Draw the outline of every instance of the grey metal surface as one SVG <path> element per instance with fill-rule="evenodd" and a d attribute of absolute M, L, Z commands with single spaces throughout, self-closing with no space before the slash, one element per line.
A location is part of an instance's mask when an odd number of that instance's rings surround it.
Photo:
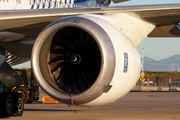
<path fill-rule="evenodd" d="M 94 22 L 85 18 L 79 17 L 70 17 L 72 18 L 68 18 L 61 20 L 57 21 L 49 26 L 39 35 L 33 48 L 32 55 L 32 63 L 33 71 L 37 80 L 39 81 L 40 85 L 46 92 L 48 94 L 55 99 L 62 102 L 67 104 L 71 104 L 70 97 L 71 93 L 66 93 L 60 90 L 57 86 L 52 78 L 48 69 L 48 61 L 47 61 L 49 49 L 46 49 L 50 47 L 52 39 L 55 33 L 59 30 L 65 27 L 76 27 L 81 29 L 85 31 L 91 35 L 94 39 L 98 45 L 100 50 L 101 56 L 101 69 L 98 77 L 95 83 L 88 89 L 82 93 L 77 94 L 73 94 L 73 98 L 74 102 L 75 105 L 86 103 L 91 101 L 95 99 L 101 95 L 106 88 L 103 88 L 110 84 L 114 74 L 115 66 L 116 62 L 114 49 L 111 40 L 104 30 L 98 25 Z"/>
<path fill-rule="evenodd" d="M 6 56 L 6 62 L 11 66 L 20 64 L 26 62 L 30 60 L 30 58 L 25 58 L 16 56 L 6 51 L 5 58 Z"/>
<path fill-rule="evenodd" d="M 19 41 L 14 41 L 16 42 L 4 42 L 0 43 L 0 46 L 4 49 L 11 53 L 12 54 L 16 55 L 17 56 L 27 58 L 31 58 L 31 53 L 33 45 L 34 44 L 25 44 Z"/>
<path fill-rule="evenodd" d="M 175 24 L 172 25 L 158 26 L 147 36 L 150 37 L 179 37 L 180 35 L 180 29 L 176 26 L 178 25 L 173 25 Z"/>
<path fill-rule="evenodd" d="M 22 78 L 10 67 L 8 63 L 4 62 L 0 67 L 0 80 L 5 86 L 9 88 L 22 84 L 24 82 Z"/>
<path fill-rule="evenodd" d="M 115 3 L 117 3 L 129 1 L 131 0 L 111 0 Z"/>
<path fill-rule="evenodd" d="M 5 51 L 1 46 L 0 49 L 0 66 L 5 60 Z"/>

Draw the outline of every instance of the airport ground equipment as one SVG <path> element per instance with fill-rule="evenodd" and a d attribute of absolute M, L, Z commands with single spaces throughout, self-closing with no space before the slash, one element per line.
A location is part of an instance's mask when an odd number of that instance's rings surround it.
<path fill-rule="evenodd" d="M 56 100 L 55 100 L 49 96 L 46 95 L 42 97 L 42 103 L 45 104 L 61 104 L 61 102 L 60 102 Z"/>
<path fill-rule="evenodd" d="M 0 76 L 0 117 L 16 116 L 20 116 L 23 114 L 24 108 L 24 103 L 31 103 L 36 100 L 36 102 L 39 98 L 39 87 L 36 80 L 34 78 L 32 74 L 31 73 L 31 78 L 29 82 L 27 79 L 27 75 L 25 70 L 18 70 L 14 71 L 5 61 L 0 67 L 0 74 L 3 76 Z M 6 75 L 2 75 L 2 73 L 6 73 Z M 19 73 L 21 74 L 17 74 L 17 72 Z M 7 72 L 8 71 L 10 72 Z M 12 77 L 14 78 L 11 78 Z"/>
<path fill-rule="evenodd" d="M 22 98 L 22 95 L 17 93 L 12 93 L 11 91 L 14 86 L 17 86 L 23 84 L 23 80 L 22 79 L 12 68 L 6 61 L 5 54 L 5 50 L 1 48 L 0 49 L 0 117 L 7 117 L 13 115 L 17 116 L 21 116 L 23 114 L 24 106 L 24 102 Z"/>
<path fill-rule="evenodd" d="M 169 91 L 177 91 L 176 87 L 175 89 L 172 89 L 172 86 L 179 86 L 179 90 L 180 88 L 180 81 L 170 81 L 169 86 Z"/>
<path fill-rule="evenodd" d="M 31 77 L 31 79 L 28 84 L 26 72 L 25 70 L 21 70 L 21 73 L 23 74 L 20 75 L 13 69 L 7 61 L 7 56 L 4 54 L 6 53 L 4 49 L 0 47 L 0 117 L 19 116 L 20 116 L 23 114 L 24 108 L 24 98 L 23 100 L 24 94 L 21 93 L 25 93 L 29 96 L 28 97 L 27 101 L 31 103 L 32 102 L 35 100 L 38 100 L 39 93 L 37 92 L 39 87 L 33 77 Z M 26 92 L 18 92 L 24 90 Z"/>
<path fill-rule="evenodd" d="M 22 69 L 16 69 L 16 71 L 21 77 L 24 81 L 25 82 L 21 85 L 17 86 L 12 89 L 12 92 L 17 92 L 22 94 L 24 99 L 24 102 L 27 103 L 31 103 L 35 101 L 39 100 L 39 86 L 37 82 L 32 73 L 31 71 L 31 74 L 30 79 L 29 81 L 27 75 L 26 70 Z"/>

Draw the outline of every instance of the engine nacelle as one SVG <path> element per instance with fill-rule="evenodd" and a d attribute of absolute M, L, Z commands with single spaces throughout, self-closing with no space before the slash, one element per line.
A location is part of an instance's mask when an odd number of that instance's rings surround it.
<path fill-rule="evenodd" d="M 75 16 L 62 19 L 54 22 L 45 28 L 38 37 L 34 45 L 32 53 L 32 66 L 34 74 L 40 85 L 43 90 L 49 95 L 53 98 L 63 103 L 67 104 L 71 104 L 70 97 L 72 93 L 72 98 L 75 105 L 84 106 L 96 106 L 105 105 L 113 102 L 120 98 L 129 92 L 133 87 L 136 83 L 139 77 L 141 66 L 140 57 L 138 52 L 136 48 L 132 42 L 123 34 L 115 27 L 108 22 L 102 19 L 92 16 L 85 15 L 83 16 Z"/>

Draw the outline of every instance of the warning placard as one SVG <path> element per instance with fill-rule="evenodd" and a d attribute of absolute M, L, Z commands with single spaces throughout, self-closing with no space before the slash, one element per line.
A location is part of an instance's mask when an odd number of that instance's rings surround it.
<path fill-rule="evenodd" d="M 142 81 L 142 82 L 146 80 L 143 76 L 142 78 L 141 76 L 140 81 Z"/>

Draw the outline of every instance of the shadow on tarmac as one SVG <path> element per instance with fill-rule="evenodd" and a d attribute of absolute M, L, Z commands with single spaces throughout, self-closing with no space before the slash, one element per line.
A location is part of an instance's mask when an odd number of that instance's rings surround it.
<path fill-rule="evenodd" d="M 75 110 L 61 110 L 49 109 L 24 109 L 24 111 L 59 111 L 64 112 L 62 111 L 67 112 L 71 112 Z M 79 111 L 79 110 L 78 109 L 78 111 Z"/>
<path fill-rule="evenodd" d="M 6 119 L 10 117 L 8 117 L 0 117 L 0 119 Z"/>

